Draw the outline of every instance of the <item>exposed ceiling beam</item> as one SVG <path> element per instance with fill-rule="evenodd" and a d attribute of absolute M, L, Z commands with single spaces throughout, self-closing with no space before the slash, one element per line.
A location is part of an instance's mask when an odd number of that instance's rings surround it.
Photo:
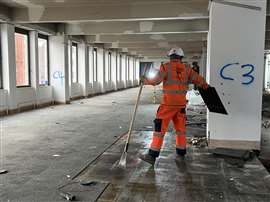
<path fill-rule="evenodd" d="M 173 41 L 171 42 L 152 42 L 134 43 L 109 43 L 104 45 L 105 48 L 129 48 L 133 49 L 140 48 L 164 48 L 168 49 L 172 47 L 184 47 L 182 48 L 189 47 L 202 47 L 206 45 L 206 42 L 200 41 L 193 41 L 185 42 Z"/>
<path fill-rule="evenodd" d="M 117 36 L 119 35 L 106 35 L 86 36 L 87 43 L 91 43 L 99 42 L 108 43 L 136 43 L 141 42 L 139 43 L 150 42 L 175 42 L 200 41 L 206 41 L 207 39 L 207 34 L 205 33 L 192 33 L 188 34 L 187 33 L 183 34 L 154 34 L 156 35 L 146 34 L 137 35 L 135 34 Z"/>
<path fill-rule="evenodd" d="M 12 17 L 11 12 L 12 14 L 12 10 L 11 8 L 0 4 L 0 22 L 3 21 L 10 21 Z"/>
<path fill-rule="evenodd" d="M 55 24 L 49 24 L 46 23 L 42 24 L 20 24 L 16 25 L 16 26 L 27 29 L 28 30 L 37 30 L 41 33 L 51 35 L 55 35 L 57 32 L 57 25 Z"/>
<path fill-rule="evenodd" d="M 174 0 L 152 1 L 140 1 L 136 0 L 132 1 L 118 1 L 119 2 L 111 1 L 100 1 L 95 4 L 88 3 L 86 2 L 72 6 L 68 6 L 68 4 L 64 2 L 54 6 L 47 5 L 41 1 L 29 0 L 27 1 L 21 1 L 23 6 L 29 7 L 27 8 L 15 8 L 13 14 L 13 20 L 16 22 L 30 23 L 39 22 L 73 22 L 96 21 L 108 21 L 121 20 L 126 21 L 139 20 L 151 20 L 174 19 L 201 19 L 208 18 L 208 12 L 207 8 L 208 4 L 208 0 L 192 0 L 184 1 Z M 20 1 L 16 0 L 19 5 Z"/>
<path fill-rule="evenodd" d="M 100 34 L 105 35 L 110 34 L 108 35 L 115 34 L 129 34 L 153 33 L 174 32 L 172 33 L 191 32 L 208 32 L 209 26 L 209 19 L 199 19 L 197 20 L 173 20 L 151 21 L 143 21 L 121 22 L 95 22 L 73 23 L 67 24 L 65 28 L 65 33 L 69 35 L 95 35 Z"/>

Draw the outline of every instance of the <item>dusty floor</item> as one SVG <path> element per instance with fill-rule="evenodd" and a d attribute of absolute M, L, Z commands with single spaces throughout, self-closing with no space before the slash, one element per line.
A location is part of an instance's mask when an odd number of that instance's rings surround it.
<path fill-rule="evenodd" d="M 9 170 L 9 174 L 0 175 L 0 201 L 23 201 L 42 201 L 38 199 L 55 196 L 55 201 L 60 198 L 55 194 L 56 187 L 65 179 L 67 175 L 73 176 L 87 161 L 91 161 L 116 139 L 128 130 L 128 123 L 136 96 L 138 89 L 130 89 L 128 90 L 76 101 L 69 105 L 55 106 L 38 110 L 36 110 L 1 118 L 2 129 L 1 142 L 1 163 L 0 168 Z M 135 128 L 143 128 L 148 125 L 152 126 L 152 122 L 157 105 L 144 105 L 152 102 L 152 89 L 145 89 L 143 93 L 143 104 L 140 106 Z"/>
<path fill-rule="evenodd" d="M 263 110 L 264 110 L 263 114 L 263 118 L 262 122 L 264 123 L 262 129 L 262 135 L 261 150 L 261 154 L 260 159 L 266 167 L 270 173 L 270 94 L 265 94 L 263 98 Z"/>
<path fill-rule="evenodd" d="M 85 181 L 93 181 L 97 183 L 107 183 L 107 186 L 103 193 L 99 196 L 98 201 L 103 202 L 122 201 L 120 202 L 133 201 L 147 201 L 151 202 L 162 201 L 170 202 L 179 201 L 256 201 L 270 201 L 270 184 L 268 180 L 269 175 L 257 158 L 247 162 L 242 168 L 232 165 L 222 158 L 215 157 L 209 152 L 207 148 L 196 148 L 192 146 L 188 146 L 188 152 L 185 160 L 177 158 L 175 154 L 174 137 L 170 132 L 166 135 L 164 147 L 161 154 L 154 167 L 152 167 L 138 158 L 138 154 L 146 151 L 151 139 L 151 132 L 140 131 L 133 134 L 133 142 L 128 157 L 126 169 L 119 168 L 116 166 L 122 150 L 124 142 L 124 138 L 104 153 L 101 157 L 91 164 L 81 177 L 76 180 Z M 79 192 L 72 193 L 81 196 Z M 80 199 L 88 199 L 83 197 Z"/>
<path fill-rule="evenodd" d="M 108 150 L 92 165 L 108 163 L 108 167 L 96 169 L 96 177 L 105 177 L 102 182 L 100 178 L 94 186 L 82 188 L 68 180 L 78 172 L 83 167 L 91 162 L 109 146 L 126 132 L 138 89 L 127 90 L 77 101 L 69 105 L 55 106 L 1 118 L 2 131 L 1 136 L 1 160 L 0 169 L 7 169 L 9 173 L 0 176 L 0 201 L 21 201 L 25 202 L 36 201 L 63 201 L 56 190 L 58 186 L 70 182 L 64 189 L 75 191 L 83 198 L 86 192 L 87 202 L 99 198 L 106 202 L 112 188 L 112 183 L 107 180 L 111 178 L 117 178 L 116 185 L 123 179 L 128 183 L 136 183 L 136 179 L 142 177 L 134 175 L 121 179 L 123 173 L 110 169 L 119 156 L 119 149 L 122 143 L 120 140 Z M 142 100 L 136 121 L 135 130 L 140 131 L 152 130 L 154 115 L 158 106 L 153 103 L 153 87 L 143 89 Z M 169 180 L 176 176 L 177 172 L 170 176 L 166 174 L 176 169 L 184 169 L 176 164 L 172 155 L 165 159 L 166 153 L 165 150 L 155 173 L 150 169 L 149 188 L 159 190 L 163 183 L 154 188 L 150 182 L 154 180 L 153 174 L 157 176 L 164 171 L 160 176 Z M 116 195 L 123 201 L 133 201 L 124 194 L 131 193 L 137 193 L 139 202 L 142 194 L 139 190 L 145 190 L 140 185 L 133 187 L 128 184 L 126 192 Z M 203 135 L 205 129 L 200 127 L 191 127 L 187 130 L 189 135 Z M 136 160 L 133 165 L 137 165 L 133 168 L 139 168 L 139 173 L 145 174 L 144 170 L 148 171 L 149 167 Z M 203 199 L 212 198 L 229 199 L 224 192 L 222 196 L 218 194 L 211 195 L 203 194 Z M 190 163 L 195 170 L 193 159 L 197 160 L 198 151 L 191 149 Z M 163 194 L 159 199 L 168 197 L 171 182 L 168 181 Z M 139 149 L 143 150 L 146 145 L 134 144 L 135 157 Z M 257 199 L 263 199 L 268 196 L 263 192 L 267 189 L 263 187 Z M 89 166 L 85 174 L 91 177 L 93 167 Z M 112 149 L 117 150 L 112 157 L 108 158 L 108 153 Z M 204 183 L 196 178 L 194 183 L 200 183 Z M 154 192 L 150 192 L 146 198 L 153 196 Z M 135 141 L 142 142 L 141 135 Z M 190 191 L 185 199 L 191 199 Z M 202 187 L 194 191 L 201 193 Z M 143 133 L 149 139 L 151 134 Z M 189 116 L 196 115 L 191 110 Z M 162 182 L 166 179 L 156 178 Z M 235 175 L 239 171 L 232 171 Z M 180 192 L 184 191 L 177 186 Z M 212 183 L 216 183 L 216 177 Z M 170 154 L 174 153 L 168 150 Z M 193 196 L 195 200 L 197 195 Z"/>

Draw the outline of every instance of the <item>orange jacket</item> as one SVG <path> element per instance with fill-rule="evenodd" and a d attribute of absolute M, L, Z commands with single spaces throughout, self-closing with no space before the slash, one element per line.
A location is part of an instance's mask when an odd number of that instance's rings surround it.
<path fill-rule="evenodd" d="M 200 87 L 207 88 L 208 85 L 202 76 L 197 73 L 189 66 L 187 66 L 178 60 L 172 60 L 169 62 L 161 65 L 158 75 L 155 79 L 151 80 L 146 79 L 143 84 L 150 85 L 157 85 L 163 82 L 163 96 L 161 104 L 163 105 L 176 106 L 186 106 L 186 94 L 188 89 L 188 85 L 191 83 L 196 84 Z"/>

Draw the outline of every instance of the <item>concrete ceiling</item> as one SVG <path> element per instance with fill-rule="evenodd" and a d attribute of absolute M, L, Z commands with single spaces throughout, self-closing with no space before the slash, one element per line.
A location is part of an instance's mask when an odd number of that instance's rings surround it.
<path fill-rule="evenodd" d="M 169 48 L 175 46 L 183 47 L 186 53 L 190 57 L 196 57 L 201 54 L 203 47 L 206 46 L 207 34 L 209 27 L 209 17 L 208 8 L 209 0 L 0 0 L 0 19 L 22 24 L 23 25 L 31 23 L 32 28 L 39 28 L 44 26 L 44 31 L 58 32 L 85 39 L 87 43 L 94 44 L 99 44 L 108 49 L 112 48 L 124 51 L 133 54 L 142 55 L 150 59 L 164 58 Z M 270 35 L 268 31 L 266 34 L 266 44 L 268 49 L 270 43 Z M 267 18 L 267 30 L 270 31 L 270 19 Z"/>

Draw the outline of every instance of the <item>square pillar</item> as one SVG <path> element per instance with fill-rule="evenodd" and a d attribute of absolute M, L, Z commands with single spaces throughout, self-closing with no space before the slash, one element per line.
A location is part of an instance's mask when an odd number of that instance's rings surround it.
<path fill-rule="evenodd" d="M 2 52 L 2 59 L 3 83 L 3 87 L 8 93 L 8 106 L 9 110 L 13 110 L 17 108 L 16 93 L 16 66 L 15 45 L 15 38 L 14 34 L 15 34 L 15 26 L 7 23 L 3 23 L 5 24 L 1 24 L 1 30 L 0 28 L 1 34 L 1 47 L 3 51 Z"/>
<path fill-rule="evenodd" d="M 127 71 L 126 64 L 126 55 L 124 54 L 122 54 L 121 69 L 121 80 L 122 78 L 121 82 L 122 86 L 120 87 L 125 88 L 126 88 L 127 84 L 127 79 L 126 75 L 127 77 L 126 69 Z"/>
<path fill-rule="evenodd" d="M 39 59 L 38 52 L 38 32 L 36 31 L 30 31 L 30 58 L 31 76 L 31 85 L 37 92 L 39 85 L 39 64 L 38 57 Z"/>
<path fill-rule="evenodd" d="M 104 49 L 102 48 L 98 48 L 97 51 L 97 65 L 98 63 L 97 71 L 98 83 L 100 92 L 99 93 L 101 92 L 102 93 L 106 92 L 105 83 L 105 66 L 104 55 L 105 57 Z"/>
<path fill-rule="evenodd" d="M 82 43 L 78 44 L 78 70 L 79 84 L 81 85 L 83 93 L 83 96 L 87 97 L 89 93 L 88 91 L 89 75 L 89 61 L 88 56 L 89 58 L 88 49 L 88 48 L 86 44 L 85 43 Z"/>
<path fill-rule="evenodd" d="M 117 58 L 117 52 L 113 51 L 111 53 L 111 75 L 112 73 L 111 77 L 112 87 L 113 90 L 117 90 L 117 60 L 116 62 Z"/>
<path fill-rule="evenodd" d="M 136 59 L 135 64 L 135 79 L 137 86 L 139 84 L 140 78 L 140 63 L 139 59 Z"/>
<path fill-rule="evenodd" d="M 217 147 L 219 146 L 252 149 L 260 149 L 261 132 L 262 89 L 264 58 L 265 29 L 266 17 L 266 0 L 256 0 L 252 1 L 240 0 L 236 0 L 232 2 L 226 1 L 213 0 L 210 6 L 210 28 L 208 40 L 207 78 L 211 86 L 215 86 L 228 112 L 228 115 L 224 115 L 208 112 L 208 124 L 207 128 L 210 141 L 210 146 Z"/>
<path fill-rule="evenodd" d="M 50 52 L 49 57 L 50 55 L 50 69 L 51 67 L 50 76 L 51 84 L 53 87 L 53 93 L 55 102 L 60 103 L 70 103 L 70 89 L 69 80 L 68 49 L 68 37 L 64 35 L 61 35 L 57 36 L 50 36 L 49 44 Z"/>

